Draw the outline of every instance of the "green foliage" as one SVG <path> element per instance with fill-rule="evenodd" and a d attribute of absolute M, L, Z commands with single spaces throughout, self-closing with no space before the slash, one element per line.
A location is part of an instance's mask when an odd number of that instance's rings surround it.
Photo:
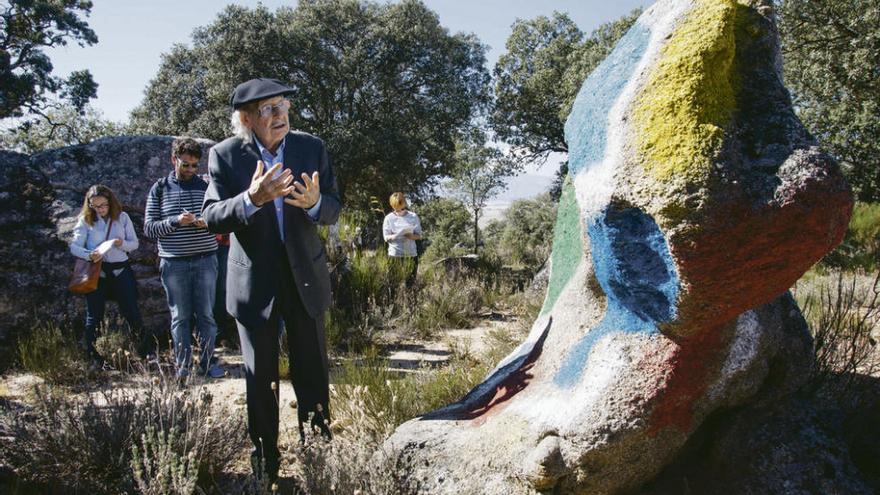
<path fill-rule="evenodd" d="M 79 110 L 70 104 L 55 104 L 45 110 L 41 117 L 27 120 L 14 127 L 0 132 L 0 147 L 28 154 L 32 154 L 43 150 L 88 143 L 100 137 L 122 135 L 124 130 L 122 125 L 103 119 L 101 112 L 88 105 Z"/>
<path fill-rule="evenodd" d="M 196 463 L 196 452 L 191 450 L 185 455 L 178 454 L 175 450 L 179 433 L 176 427 L 172 427 L 170 431 L 164 434 L 158 431 L 152 426 L 148 426 L 145 433 L 141 436 L 139 449 L 137 441 L 132 446 L 132 455 L 131 466 L 138 492 L 144 495 L 189 495 L 195 492 L 198 473 Z"/>
<path fill-rule="evenodd" d="M 158 73 L 145 90 L 145 99 L 132 115 L 133 129 L 150 134 L 195 135 L 220 140 L 229 135 L 228 97 L 235 85 L 253 77 L 276 77 L 294 86 L 291 126 L 317 135 L 327 142 L 347 204 L 366 205 L 371 194 L 384 199 L 394 190 L 425 192 L 448 170 L 454 150 L 454 138 L 489 105 L 488 72 L 485 68 L 485 48 L 473 35 L 451 34 L 439 22 L 437 15 L 420 2 L 379 3 L 351 0 L 322 0 L 297 3 L 296 8 L 283 7 L 272 13 L 262 5 L 255 8 L 228 6 L 211 24 L 195 31 L 192 47 L 177 45 L 164 57 Z"/>
<path fill-rule="evenodd" d="M 82 46 L 95 44 L 98 40 L 94 32 L 80 16 L 88 16 L 93 2 L 86 0 L 10 0 L 0 7 L 0 85 L 0 118 L 19 117 L 28 112 L 41 114 L 50 95 L 58 95 L 77 109 L 82 109 L 89 99 L 96 96 L 97 85 L 88 71 L 75 71 L 65 80 L 52 75 L 53 66 L 44 49 L 65 46 L 71 40 Z"/>
<path fill-rule="evenodd" d="M 82 380 L 86 374 L 86 366 L 79 346 L 72 333 L 52 323 L 46 323 L 35 326 L 25 335 L 19 338 L 17 342 L 17 354 L 18 364 L 22 370 L 36 375 L 53 384 L 74 384 Z"/>
<path fill-rule="evenodd" d="M 340 280 L 334 295 L 335 301 L 325 320 L 328 342 L 331 346 L 355 349 L 361 349 L 371 343 L 375 328 L 385 325 L 395 311 L 399 311 L 403 306 L 405 291 L 405 281 L 410 269 L 402 264 L 392 262 L 384 250 L 371 251 L 363 250 L 353 250 L 348 257 L 345 268 L 338 269 Z"/>
<path fill-rule="evenodd" d="M 824 148 L 838 158 L 859 200 L 866 202 L 880 202 L 880 117 L 880 78 L 877 73 L 880 56 L 880 4 L 873 0 L 785 0 L 779 3 L 779 27 L 785 64 L 784 71 L 786 83 L 792 93 L 794 105 L 798 115 Z"/>
<path fill-rule="evenodd" d="M 829 266 L 850 270 L 863 269 L 867 271 L 875 271 L 880 265 L 880 203 L 863 203 L 857 202 L 854 207 L 853 214 L 843 241 L 840 246 L 825 257 L 823 263 Z"/>
<path fill-rule="evenodd" d="M 533 199 L 523 199 L 514 201 L 505 213 L 503 220 L 494 222 L 485 229 L 487 233 L 487 244 L 491 244 L 498 256 L 505 260 L 505 264 L 527 268 L 533 275 L 542 266 L 549 256 L 552 244 L 554 226 L 556 218 L 556 205 L 552 200 L 549 193 L 544 193 Z"/>
<path fill-rule="evenodd" d="M 418 293 L 413 298 L 412 310 L 406 314 L 404 325 L 414 332 L 417 337 L 424 338 L 429 338 L 437 335 L 439 330 L 446 328 L 465 328 L 471 325 L 471 317 L 481 306 L 483 289 L 478 282 L 472 279 L 466 280 L 450 277 L 441 269 L 425 271 L 420 280 L 422 286 Z"/>
<path fill-rule="evenodd" d="M 460 141 L 456 144 L 455 165 L 448 187 L 472 212 L 473 246 L 476 254 L 479 244 L 479 221 L 488 200 L 507 188 L 506 179 L 518 171 L 515 161 L 503 158 L 500 151 L 485 145 L 479 136 L 476 140 Z"/>
<path fill-rule="evenodd" d="M 506 44 L 506 52 L 500 56 L 494 69 L 496 104 L 490 119 L 492 127 L 499 139 L 512 145 L 517 156 L 526 161 L 542 161 L 552 152 L 568 152 L 564 134 L 564 124 L 576 95 L 587 76 L 609 53 L 618 40 L 635 21 L 642 11 L 634 10 L 631 14 L 599 27 L 587 38 L 565 13 L 554 12 L 551 17 L 541 16 L 531 20 L 516 20 Z"/>
<path fill-rule="evenodd" d="M 414 206 L 413 210 L 419 215 L 425 238 L 430 242 L 424 257 L 425 261 L 449 256 L 464 254 L 463 250 L 456 250 L 455 246 L 467 242 L 467 234 L 470 221 L 470 215 L 463 203 L 455 199 L 438 197 L 427 201 L 420 205 Z"/>
<path fill-rule="evenodd" d="M 408 374 L 402 377 L 388 367 L 388 362 L 374 353 L 361 359 L 347 359 L 336 378 L 331 402 L 335 404 L 333 428 L 339 431 L 354 429 L 360 430 L 365 437 L 374 442 L 383 440 L 394 428 L 405 421 L 460 399 L 483 378 L 488 370 L 489 363 L 475 363 L 471 361 L 454 361 L 433 373 L 418 373 Z"/>

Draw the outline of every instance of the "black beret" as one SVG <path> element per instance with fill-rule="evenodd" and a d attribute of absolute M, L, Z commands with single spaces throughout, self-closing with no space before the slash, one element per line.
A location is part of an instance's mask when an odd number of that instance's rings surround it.
<path fill-rule="evenodd" d="M 230 104 L 235 110 L 248 103 L 280 95 L 293 93 L 294 89 L 285 85 L 280 81 L 276 79 L 264 78 L 258 78 L 249 80 L 238 85 L 233 91 L 230 97 Z"/>

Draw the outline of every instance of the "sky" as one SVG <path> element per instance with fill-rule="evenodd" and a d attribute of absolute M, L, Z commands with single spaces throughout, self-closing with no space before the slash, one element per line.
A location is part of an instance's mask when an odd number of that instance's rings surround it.
<path fill-rule="evenodd" d="M 158 70 L 162 53 L 167 53 L 175 43 L 191 45 L 191 35 L 195 28 L 209 24 L 224 7 L 231 3 L 254 7 L 258 2 L 203 0 L 93 0 L 93 7 L 87 21 L 99 38 L 97 45 L 82 47 L 74 44 L 47 51 L 53 63 L 55 75 L 64 76 L 75 70 L 88 69 L 99 86 L 97 99 L 91 102 L 108 120 L 127 121 L 129 112 L 141 102 L 146 85 Z M 550 16 L 553 11 L 566 12 L 585 34 L 602 24 L 616 19 L 636 8 L 649 6 L 650 0 L 525 0 L 423 0 L 428 7 L 438 13 L 441 24 L 452 32 L 474 33 L 488 47 L 487 62 L 490 71 L 502 52 L 515 19 L 531 19 L 540 15 Z M 262 4 L 271 10 L 284 6 L 295 6 L 297 1 L 263 0 Z M 551 175 L 555 168 L 548 166 L 538 172 Z"/>

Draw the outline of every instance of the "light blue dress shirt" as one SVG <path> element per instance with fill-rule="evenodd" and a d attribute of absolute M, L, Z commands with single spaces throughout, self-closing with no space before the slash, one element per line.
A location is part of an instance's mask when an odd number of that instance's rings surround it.
<path fill-rule="evenodd" d="M 286 137 L 281 143 L 278 148 L 277 153 L 273 155 L 269 150 L 265 148 L 255 135 L 253 138 L 260 152 L 265 167 L 264 171 L 279 163 L 283 163 L 283 159 L 286 142 Z M 285 239 L 285 234 L 283 226 L 283 215 L 284 197 L 278 197 L 273 200 L 281 239 L 283 243 Z M 245 212 L 249 218 L 260 208 L 253 204 L 248 194 L 244 194 L 245 208 Z M 313 221 L 317 221 L 319 213 L 322 199 L 320 195 L 318 201 L 312 208 L 305 210 L 308 215 Z M 275 177 L 279 176 L 283 171 L 283 167 L 276 172 Z"/>

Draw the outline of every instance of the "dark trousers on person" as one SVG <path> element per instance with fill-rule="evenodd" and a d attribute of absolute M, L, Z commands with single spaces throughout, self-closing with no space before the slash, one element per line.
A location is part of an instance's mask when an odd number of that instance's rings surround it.
<path fill-rule="evenodd" d="M 304 435 L 304 424 L 308 423 L 329 438 L 329 372 L 323 323 L 323 317 L 311 318 L 302 303 L 289 268 L 286 255 L 281 255 L 282 261 L 287 268 L 279 270 L 278 291 L 269 320 L 260 328 L 247 328 L 238 321 L 238 328 L 246 375 L 248 431 L 254 446 L 252 461 L 261 460 L 270 479 L 278 475 L 279 453 L 277 446 L 279 423 L 279 380 L 278 359 L 280 348 L 279 330 L 282 320 L 287 331 L 290 377 L 297 399 L 297 410 L 301 440 Z"/>
<path fill-rule="evenodd" d="M 95 359 L 99 357 L 95 349 L 96 331 L 103 321 L 105 313 L 106 300 L 111 299 L 116 300 L 120 312 L 128 324 L 133 337 L 140 338 L 140 342 L 138 351 L 144 354 L 153 351 L 155 344 L 152 336 L 143 331 L 143 324 L 137 301 L 137 288 L 134 274 L 128 262 L 117 263 L 103 262 L 102 267 L 103 276 L 99 280 L 98 286 L 96 290 L 86 295 L 85 346 L 90 358 Z M 113 272 L 119 269 L 123 270 L 117 275 Z"/>
<path fill-rule="evenodd" d="M 216 287 L 215 290 L 215 300 L 213 308 L 213 313 L 216 324 L 218 328 L 217 335 L 217 343 L 228 339 L 234 341 L 236 330 L 236 326 L 232 317 L 228 312 L 226 306 L 226 280 L 229 246 L 218 243 L 217 256 L 218 266 Z"/>

